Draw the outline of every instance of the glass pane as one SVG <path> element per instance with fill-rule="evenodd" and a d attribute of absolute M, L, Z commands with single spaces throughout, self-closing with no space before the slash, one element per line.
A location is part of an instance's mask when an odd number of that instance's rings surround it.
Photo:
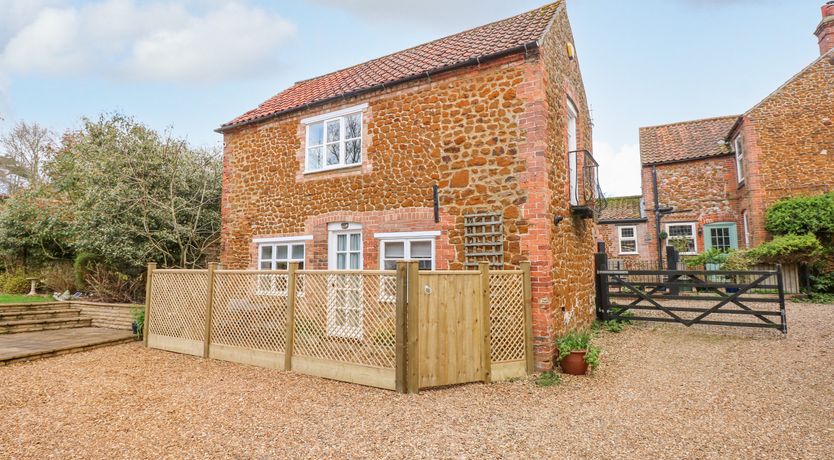
<path fill-rule="evenodd" d="M 360 323 L 359 318 L 359 311 L 353 310 L 351 310 L 347 312 L 348 323 L 348 327 L 355 328 L 359 327 Z"/>
<path fill-rule="evenodd" d="M 271 262 L 269 261 L 263 261 L 262 263 L 261 261 L 259 268 L 262 270 L 270 270 L 271 268 Z"/>
<path fill-rule="evenodd" d="M 357 251 L 360 249 L 361 235 L 357 233 L 358 234 L 351 234 L 350 237 L 350 250 L 353 251 Z"/>
<path fill-rule="evenodd" d="M 292 248 L 292 259 L 295 260 L 302 260 L 304 257 L 304 249 L 305 249 L 304 245 L 293 245 Z"/>
<path fill-rule="evenodd" d="M 345 139 L 359 138 L 361 135 L 361 114 L 353 114 L 345 117 Z"/>
<path fill-rule="evenodd" d="M 682 236 L 692 236 L 692 227 L 688 225 L 673 225 L 669 227 L 669 237 Z"/>
<path fill-rule="evenodd" d="M 286 260 L 287 258 L 288 250 L 287 245 L 277 245 L 275 248 L 276 255 L 276 259 Z"/>
<path fill-rule="evenodd" d="M 323 123 L 318 123 L 313 125 L 308 126 L 308 142 L 307 147 L 319 146 L 323 144 L 324 134 L 324 128 Z"/>
<path fill-rule="evenodd" d="M 404 242 L 385 242 L 384 247 L 384 258 L 389 259 L 400 259 L 404 258 Z"/>
<path fill-rule="evenodd" d="M 331 144 L 327 145 L 326 150 L 326 159 L 327 165 L 332 165 L 339 164 L 339 144 L 337 143 L 335 144 Z"/>
<path fill-rule="evenodd" d="M 287 270 L 288 268 L 288 263 L 286 262 L 276 262 L 276 270 Z"/>
<path fill-rule="evenodd" d="M 358 139 L 345 142 L 345 164 L 356 164 L 361 162 L 361 140 Z"/>
<path fill-rule="evenodd" d="M 396 260 L 386 260 L 388 259 L 384 260 L 384 270 L 396 270 Z"/>
<path fill-rule="evenodd" d="M 347 235 L 341 234 L 337 236 L 337 250 L 340 251 L 345 251 L 347 248 L 346 244 L 347 242 Z"/>
<path fill-rule="evenodd" d="M 420 260 L 418 263 L 418 269 L 421 270 L 431 270 L 431 261 L 430 259 L 428 260 Z"/>
<path fill-rule="evenodd" d="M 315 147 L 307 150 L 307 157 L 306 170 L 316 170 L 321 169 L 322 165 L 322 159 L 321 161 L 322 153 L 322 147 Z"/>
<path fill-rule="evenodd" d="M 339 120 L 335 120 L 327 123 L 327 142 L 334 142 L 340 140 L 340 124 Z"/>
<path fill-rule="evenodd" d="M 413 258 L 431 258 L 431 242 L 427 241 L 415 241 L 411 243 L 410 250 L 411 248 L 410 256 Z"/>
<path fill-rule="evenodd" d="M 350 269 L 358 269 L 360 268 L 359 259 L 359 254 L 357 253 L 350 253 Z"/>
<path fill-rule="evenodd" d="M 636 242 L 632 240 L 627 240 L 625 241 L 620 242 L 621 252 L 636 252 Z"/>
<path fill-rule="evenodd" d="M 263 260 L 267 260 L 272 259 L 272 246 L 270 245 L 265 245 L 261 246 L 261 259 Z"/>
<path fill-rule="evenodd" d="M 626 238 L 630 238 L 634 236 L 634 229 L 630 227 L 624 227 L 620 228 L 621 237 Z"/>
<path fill-rule="evenodd" d="M 337 255 L 337 269 L 346 269 L 346 254 L 342 253 L 338 254 Z"/>

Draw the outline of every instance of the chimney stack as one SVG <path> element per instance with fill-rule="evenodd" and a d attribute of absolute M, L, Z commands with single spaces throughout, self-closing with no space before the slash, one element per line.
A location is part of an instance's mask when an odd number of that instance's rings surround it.
<path fill-rule="evenodd" d="M 815 34 L 819 40 L 820 54 L 824 55 L 834 48 L 834 0 L 826 1 L 826 4 L 822 6 L 822 15 L 823 19 L 817 28 Z"/>

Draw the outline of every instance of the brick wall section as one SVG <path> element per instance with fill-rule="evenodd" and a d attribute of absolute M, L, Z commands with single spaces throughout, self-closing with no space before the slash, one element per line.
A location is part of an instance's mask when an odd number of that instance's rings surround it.
<path fill-rule="evenodd" d="M 748 171 L 746 183 L 741 189 L 742 209 L 749 209 L 751 220 L 753 245 L 758 245 L 770 237 L 764 229 L 764 218 L 766 209 L 781 198 L 791 196 L 817 194 L 834 190 L 834 51 L 815 62 L 761 103 L 745 114 L 740 129 L 746 148 L 745 165 Z"/>
<path fill-rule="evenodd" d="M 252 238 L 312 235 L 314 240 L 305 242 L 308 268 L 327 268 L 327 223 L 352 221 L 363 225 L 364 269 L 379 268 L 379 242 L 372 237 L 375 232 L 441 230 L 436 242 L 437 269 L 460 269 L 463 265 L 463 215 L 476 212 L 502 212 L 504 219 L 506 268 L 513 268 L 526 259 L 532 263 L 535 349 L 538 369 L 551 368 L 556 334 L 570 327 L 589 325 L 593 317 L 593 222 L 568 218 L 554 229 L 553 214 L 568 216 L 565 92 L 571 95 L 580 112 L 579 135 L 580 147 L 591 149 L 590 119 L 577 63 L 567 60 L 565 46 L 571 35 L 563 6 L 539 53 L 511 56 L 473 68 L 455 71 L 326 106 L 320 106 L 225 133 L 223 193 L 222 263 L 229 268 L 255 267 L 257 249 Z M 303 171 L 305 134 L 299 119 L 367 102 L 363 126 L 363 164 L 352 169 L 305 175 Z M 432 187 L 439 185 L 440 223 L 434 223 Z"/>
<path fill-rule="evenodd" d="M 653 260 L 656 250 L 651 236 L 648 232 L 648 226 L 647 222 L 637 222 L 605 223 L 601 222 L 596 225 L 596 230 L 597 240 L 605 243 L 606 253 L 609 259 L 629 260 Z M 618 228 L 621 226 L 636 226 L 638 254 L 620 254 L 619 249 Z"/>

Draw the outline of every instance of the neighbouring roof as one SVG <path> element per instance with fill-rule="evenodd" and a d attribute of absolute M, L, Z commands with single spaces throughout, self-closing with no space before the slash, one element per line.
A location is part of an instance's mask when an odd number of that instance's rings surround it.
<path fill-rule="evenodd" d="M 730 153 L 730 147 L 724 141 L 738 119 L 738 115 L 689 121 L 657 126 L 640 128 L 640 148 L 641 164 L 646 165 L 706 158 Z"/>
<path fill-rule="evenodd" d="M 599 216 L 599 221 L 614 221 L 629 220 L 644 219 L 641 208 L 641 202 L 642 196 L 632 196 L 614 197 L 606 198 L 607 204 Z"/>
<path fill-rule="evenodd" d="M 262 120 L 282 113 L 356 93 L 429 75 L 436 72 L 463 65 L 472 64 L 511 53 L 536 48 L 552 21 L 562 1 L 561 0 L 531 11 L 506 19 L 472 29 L 321 76 L 299 82 L 269 99 L 253 109 L 221 126 L 218 131 L 223 131 L 240 125 Z"/>

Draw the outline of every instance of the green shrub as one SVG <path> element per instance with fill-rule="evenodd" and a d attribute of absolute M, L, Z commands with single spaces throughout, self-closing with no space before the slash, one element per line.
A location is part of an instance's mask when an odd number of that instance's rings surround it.
<path fill-rule="evenodd" d="M 145 319 L 145 311 L 144 307 L 135 307 L 131 309 L 131 314 L 134 320 L 137 325 L 137 335 L 142 338 Z"/>
<path fill-rule="evenodd" d="M 545 371 L 535 380 L 535 384 L 540 387 L 548 387 L 561 384 L 561 376 L 553 371 Z"/>
<path fill-rule="evenodd" d="M 770 207 L 767 211 L 765 228 L 772 234 L 778 235 L 797 234 L 795 235 L 813 234 L 819 236 L 834 234 L 834 191 L 821 195 L 806 197 L 797 197 L 781 200 Z"/>
<path fill-rule="evenodd" d="M 773 240 L 762 244 L 748 251 L 748 255 L 754 260 L 759 263 L 781 263 L 785 264 L 796 263 L 812 263 L 817 261 L 824 257 L 827 252 L 815 235 L 810 234 L 800 235 L 793 234 L 776 236 Z"/>
<path fill-rule="evenodd" d="M 558 359 L 562 360 L 573 351 L 587 351 L 585 358 L 585 362 L 590 366 L 592 370 L 596 368 L 599 362 L 600 348 L 592 344 L 593 334 L 591 330 L 584 331 L 572 331 L 560 338 L 556 340 L 556 344 L 559 354 Z"/>
<path fill-rule="evenodd" d="M 726 263 L 730 256 L 730 252 L 723 251 L 717 248 L 710 248 L 710 249 L 696 256 L 687 259 L 686 263 L 688 267 L 692 268 L 699 267 L 703 267 L 709 264 L 717 264 L 720 268 Z"/>
<path fill-rule="evenodd" d="M 30 290 L 30 282 L 27 278 L 27 275 L 22 271 L 8 271 L 0 274 L 0 289 L 3 293 L 10 294 L 27 294 Z"/>
<path fill-rule="evenodd" d="M 78 286 L 72 264 L 59 262 L 42 269 L 40 275 L 42 282 L 49 291 L 62 293 L 66 291 L 73 293 L 78 290 Z"/>
<path fill-rule="evenodd" d="M 99 257 L 92 253 L 86 252 L 82 252 L 77 254 L 73 263 L 74 273 L 76 280 L 76 285 L 80 288 L 86 287 L 86 278 L 92 268 L 94 263 L 99 261 Z"/>

